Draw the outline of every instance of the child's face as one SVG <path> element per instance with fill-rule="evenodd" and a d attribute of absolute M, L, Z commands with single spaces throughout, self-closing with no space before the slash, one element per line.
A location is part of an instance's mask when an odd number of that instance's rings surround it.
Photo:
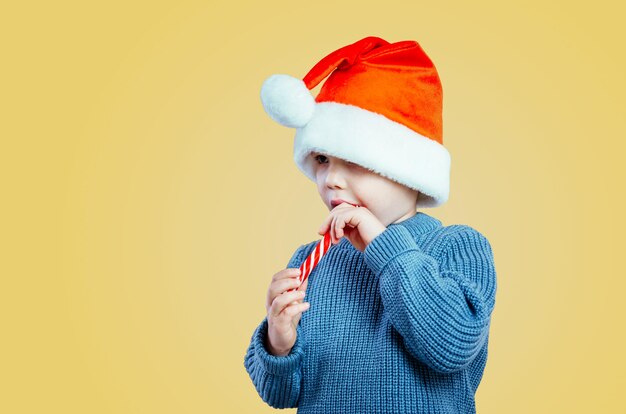
<path fill-rule="evenodd" d="M 314 159 L 315 171 L 318 191 L 322 199 L 330 211 L 336 206 L 331 203 L 334 199 L 339 199 L 368 208 L 381 222 L 384 226 L 404 220 L 415 215 L 418 192 L 358 165 L 329 155 L 315 152 L 308 155 Z"/>

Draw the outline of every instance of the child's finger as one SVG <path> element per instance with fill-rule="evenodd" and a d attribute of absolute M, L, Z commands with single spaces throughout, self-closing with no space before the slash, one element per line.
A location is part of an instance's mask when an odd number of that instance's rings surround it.
<path fill-rule="evenodd" d="M 336 217 L 337 216 L 333 217 L 329 230 L 331 233 L 331 238 L 332 244 L 336 244 L 337 243 L 337 239 L 335 229 Z"/>
<path fill-rule="evenodd" d="M 293 304 L 285 308 L 283 312 L 284 315 L 290 319 L 291 319 L 299 313 L 303 312 L 309 309 L 311 303 L 305 302 L 301 303 Z"/>
<path fill-rule="evenodd" d="M 272 281 L 273 282 L 283 279 L 293 278 L 297 278 L 300 274 L 300 269 L 298 268 L 287 268 L 278 272 L 273 276 Z"/>
<path fill-rule="evenodd" d="M 343 233 L 343 229 L 345 226 L 345 219 L 342 217 L 338 219 L 335 224 L 335 230 L 336 236 L 339 240 L 344 235 Z"/>
<path fill-rule="evenodd" d="M 332 213 L 327 216 L 320 227 L 318 231 L 318 234 L 322 235 L 326 233 L 326 232 L 329 228 L 329 226 L 334 216 Z"/>
<path fill-rule="evenodd" d="M 345 215 L 338 215 L 333 224 L 333 232 L 334 230 L 335 239 L 338 243 L 340 239 L 344 236 L 342 229 L 345 225 L 345 221 L 346 219 Z"/>
<path fill-rule="evenodd" d="M 277 296 L 272 303 L 269 312 L 273 317 L 277 317 L 284 309 L 286 307 L 293 302 L 295 302 L 303 299 L 306 293 L 302 291 L 295 291 L 293 292 L 287 292 L 283 294 Z"/>
<path fill-rule="evenodd" d="M 265 305 L 268 312 L 272 303 L 276 297 L 286 291 L 292 291 L 301 285 L 299 278 L 301 272 L 299 268 L 288 268 L 282 270 L 274 275 L 267 292 Z"/>
<path fill-rule="evenodd" d="M 270 300 L 273 300 L 277 296 L 286 292 L 294 290 L 300 287 L 301 284 L 298 278 L 288 278 L 286 279 L 282 279 L 275 282 L 271 284 L 270 289 Z"/>
<path fill-rule="evenodd" d="M 308 284 L 308 280 L 309 280 L 308 278 L 302 282 L 298 288 L 298 290 L 305 291 L 306 291 L 307 286 Z"/>
<path fill-rule="evenodd" d="M 298 280 L 297 278 L 297 283 L 292 288 L 291 285 L 287 291 L 289 292 L 297 290 L 300 290 L 305 291 L 308 284 L 308 276 L 304 282 L 300 282 L 299 278 Z"/>

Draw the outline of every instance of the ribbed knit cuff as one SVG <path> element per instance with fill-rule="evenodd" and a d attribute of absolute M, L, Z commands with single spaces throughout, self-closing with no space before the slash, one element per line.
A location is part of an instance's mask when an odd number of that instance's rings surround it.
<path fill-rule="evenodd" d="M 255 354 L 258 359 L 266 371 L 271 374 L 279 376 L 289 376 L 299 369 L 304 356 L 304 344 L 303 331 L 299 324 L 297 327 L 297 336 L 295 344 L 287 356 L 275 356 L 269 353 L 266 347 L 266 341 L 268 329 L 268 323 L 266 316 L 257 329 L 254 335 L 254 342 Z"/>
<path fill-rule="evenodd" d="M 404 227 L 399 225 L 395 225 L 389 227 L 371 241 L 366 247 L 364 251 L 364 258 L 367 265 L 375 274 L 379 274 L 383 269 L 387 263 L 395 257 L 410 250 L 420 250 L 409 231 Z"/>

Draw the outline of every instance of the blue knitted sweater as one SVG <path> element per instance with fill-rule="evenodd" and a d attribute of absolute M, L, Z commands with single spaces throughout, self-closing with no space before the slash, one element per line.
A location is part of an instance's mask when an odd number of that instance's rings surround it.
<path fill-rule="evenodd" d="M 442 226 L 442 221 L 418 211 L 415 216 L 398 223 L 391 224 L 360 253 L 345 237 L 330 249 L 310 275 L 305 300 L 312 305 L 302 316 L 297 329 L 297 340 L 289 355 L 280 358 L 267 352 L 267 317 L 254 331 L 244 359 L 244 365 L 258 393 L 265 402 L 275 408 L 298 407 L 298 414 L 365 413 L 475 413 L 475 394 L 485 368 L 491 315 L 495 304 L 496 278 L 492 249 L 487 239 L 475 229 L 465 225 Z M 286 266 L 297 269 L 314 248 L 317 240 L 299 247 Z"/>

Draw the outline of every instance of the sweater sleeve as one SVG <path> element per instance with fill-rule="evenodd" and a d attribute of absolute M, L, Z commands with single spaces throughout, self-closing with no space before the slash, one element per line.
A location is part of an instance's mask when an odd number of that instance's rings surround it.
<path fill-rule="evenodd" d="M 244 365 L 260 397 L 269 405 L 275 408 L 292 408 L 297 407 L 301 383 L 301 367 L 304 355 L 304 349 L 305 339 L 299 323 L 296 329 L 297 333 L 296 342 L 288 355 L 280 357 L 270 354 L 267 349 L 268 333 L 268 321 L 266 316 L 261 323 L 254 331 L 244 359 Z M 298 248 L 288 263 L 287 268 L 298 268 L 304 259 L 305 244 Z"/>
<path fill-rule="evenodd" d="M 364 251 L 366 263 L 380 278 L 380 293 L 384 308 L 389 315 L 391 323 L 400 334 L 410 354 L 437 372 L 448 373 L 459 371 L 467 367 L 479 353 L 488 336 L 491 314 L 495 304 L 496 276 L 491 246 L 484 236 L 469 226 L 458 225 L 460 230 L 453 232 L 442 239 L 443 245 L 436 258 L 425 253 L 417 244 L 407 229 L 402 226 L 391 226 L 371 241 Z"/>

